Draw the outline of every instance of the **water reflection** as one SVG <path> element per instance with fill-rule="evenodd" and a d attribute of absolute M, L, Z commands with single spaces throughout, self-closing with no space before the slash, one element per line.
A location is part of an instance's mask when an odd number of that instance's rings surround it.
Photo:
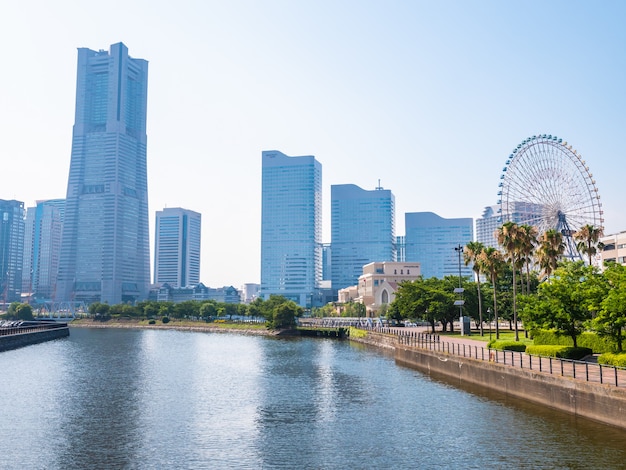
<path fill-rule="evenodd" d="M 447 383 L 395 365 L 391 356 L 358 345 L 327 339 L 284 339 L 178 331 L 73 329 L 69 338 L 0 354 L 0 393 L 4 401 L 0 414 L 3 447 L 0 453 L 0 469 L 47 468 L 193 468 L 326 468 L 624 468 L 626 432 L 478 389 L 459 389 Z"/>

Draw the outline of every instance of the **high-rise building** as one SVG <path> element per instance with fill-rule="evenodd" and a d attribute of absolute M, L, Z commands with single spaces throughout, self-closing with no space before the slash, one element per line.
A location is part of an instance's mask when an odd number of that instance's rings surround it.
<path fill-rule="evenodd" d="M 150 278 L 146 144 L 146 118 L 148 62 L 142 59 L 130 58 L 126 45 L 118 43 L 111 46 L 109 51 L 79 48 L 75 118 L 59 271 L 56 298 L 61 301 L 106 302 L 113 304 L 147 298 Z"/>
<path fill-rule="evenodd" d="M 480 242 L 489 247 L 499 248 L 495 232 L 508 220 L 503 220 L 500 205 L 486 206 L 480 219 L 476 219 L 476 241 Z M 535 225 L 537 221 L 542 217 L 543 205 L 524 202 L 511 202 L 510 221 L 521 224 Z"/>
<path fill-rule="evenodd" d="M 273 295 L 280 295 L 292 300 L 305 308 L 320 304 L 319 288 L 322 277 L 322 254 L 321 231 L 322 203 L 322 166 L 313 156 L 290 157 L 278 151 L 262 151 L 262 208 L 261 239 L 261 296 L 266 299 Z"/>
<path fill-rule="evenodd" d="M 395 231 L 395 198 L 391 191 L 380 188 L 373 190 L 365 190 L 353 184 L 331 185 L 331 257 L 332 287 L 334 292 L 346 287 L 356 285 L 365 265 L 374 262 L 396 262 Z"/>
<path fill-rule="evenodd" d="M 36 301 L 48 301 L 54 298 L 56 290 L 56 281 L 58 272 L 63 221 L 65 202 L 64 198 L 51 200 L 37 201 L 37 206 L 27 208 L 25 225 L 22 290 L 27 293 L 30 299 Z"/>
<path fill-rule="evenodd" d="M 201 214 L 190 210 L 179 208 L 166 208 L 156 212 L 155 237 L 154 284 L 168 284 L 174 288 L 185 287 L 198 284 L 200 280 L 201 221 Z"/>
<path fill-rule="evenodd" d="M 454 248 L 463 247 L 469 242 L 473 240 L 473 219 L 467 218 L 445 219 L 431 212 L 405 213 L 405 262 L 419 262 L 421 267 L 421 275 L 425 278 L 435 277 L 442 278 L 447 275 L 459 275 L 459 269 L 463 277 L 469 277 L 473 279 L 472 265 L 465 266 L 462 255 Z"/>
<path fill-rule="evenodd" d="M 21 301 L 24 230 L 24 203 L 16 200 L 0 200 L 0 300 L 4 306 L 12 302 Z"/>

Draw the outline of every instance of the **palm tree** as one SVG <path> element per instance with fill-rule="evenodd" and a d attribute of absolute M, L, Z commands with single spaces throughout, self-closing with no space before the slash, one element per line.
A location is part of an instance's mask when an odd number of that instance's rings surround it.
<path fill-rule="evenodd" d="M 520 229 L 516 223 L 509 221 L 501 226 L 495 233 L 498 242 L 503 248 L 512 267 L 513 281 L 513 294 L 512 298 L 513 302 L 513 318 L 515 334 L 515 341 L 519 341 L 519 336 L 517 320 L 516 297 L 516 273 L 521 256 Z"/>
<path fill-rule="evenodd" d="M 464 259 L 466 267 L 470 263 L 474 264 L 472 268 L 476 276 L 477 283 L 478 299 L 480 334 L 482 336 L 484 335 L 483 326 L 482 305 L 482 301 L 480 285 L 480 276 L 482 271 L 481 264 L 478 260 L 480 254 L 486 247 L 480 242 L 476 241 L 472 241 L 467 243 L 463 252 Z"/>
<path fill-rule="evenodd" d="M 574 238 L 577 242 L 577 249 L 583 254 L 588 255 L 590 266 L 592 263 L 592 257 L 596 254 L 598 250 L 601 250 L 604 246 L 599 240 L 603 235 L 603 228 L 587 224 L 582 227 L 578 232 L 574 233 Z"/>
<path fill-rule="evenodd" d="M 489 274 L 493 289 L 493 301 L 494 317 L 496 325 L 496 339 L 499 339 L 499 327 L 496 290 L 496 284 L 497 276 L 501 271 L 504 263 L 504 259 L 500 251 L 493 247 L 485 247 L 478 256 L 478 261 L 483 271 Z"/>
<path fill-rule="evenodd" d="M 540 236 L 537 252 L 538 262 L 547 279 L 556 268 L 559 260 L 565 251 L 566 247 L 562 233 L 555 229 L 549 229 Z"/>
<path fill-rule="evenodd" d="M 519 246 L 520 262 L 526 265 L 526 293 L 530 294 L 530 266 L 537 243 L 537 239 L 538 231 L 536 227 L 527 224 L 519 225 Z"/>

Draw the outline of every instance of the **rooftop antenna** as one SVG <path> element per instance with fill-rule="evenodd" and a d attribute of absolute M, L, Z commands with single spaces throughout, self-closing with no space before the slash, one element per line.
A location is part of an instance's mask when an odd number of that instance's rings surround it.
<path fill-rule="evenodd" d="M 380 184 L 380 179 L 378 179 L 378 186 L 374 189 L 378 190 L 382 190 L 383 189 Z"/>

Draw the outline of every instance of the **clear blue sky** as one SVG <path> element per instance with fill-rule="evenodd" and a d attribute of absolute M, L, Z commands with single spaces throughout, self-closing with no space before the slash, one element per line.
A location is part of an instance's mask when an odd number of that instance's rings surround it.
<path fill-rule="evenodd" d="M 260 281 L 261 150 L 279 150 L 289 155 L 314 155 L 323 165 L 324 242 L 330 242 L 330 185 L 352 183 L 371 190 L 380 183 L 396 195 L 398 234 L 403 234 L 405 212 L 432 211 L 444 217 L 480 217 L 485 206 L 495 204 L 502 167 L 511 150 L 527 136 L 546 133 L 561 137 L 582 153 L 596 180 L 605 213 L 605 233 L 626 230 L 626 213 L 623 209 L 624 152 L 621 140 L 626 125 L 626 1 L 352 1 L 134 0 L 108 2 L 25 0 L 0 4 L 0 39 L 3 67 L 0 76 L 0 154 L 2 158 L 1 199 L 21 199 L 29 207 L 40 199 L 65 197 L 74 113 L 77 48 L 108 49 L 110 44 L 124 41 L 133 57 L 149 60 L 148 143 L 148 172 L 151 226 L 156 211 L 166 207 L 185 207 L 203 215 L 202 281 L 212 287 Z"/>

